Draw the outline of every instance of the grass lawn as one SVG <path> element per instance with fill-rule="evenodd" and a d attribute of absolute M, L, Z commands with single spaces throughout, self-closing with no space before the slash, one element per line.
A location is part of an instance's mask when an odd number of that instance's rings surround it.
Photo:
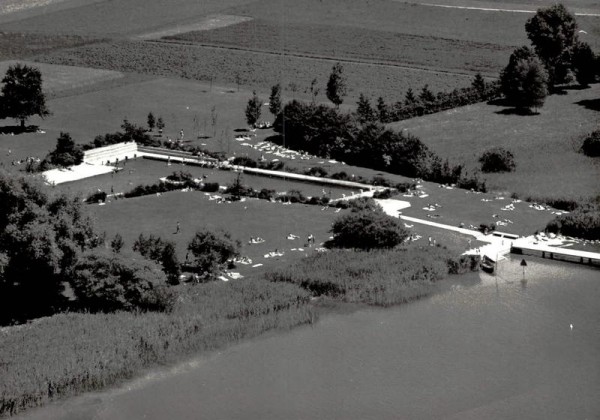
<path fill-rule="evenodd" d="M 55 186 L 56 191 L 69 191 L 75 193 L 80 193 L 86 196 L 99 190 L 110 192 L 112 187 L 115 193 L 126 192 L 141 184 L 147 185 L 159 182 L 159 178 L 167 176 L 177 171 L 183 171 L 191 173 L 196 179 L 206 175 L 205 182 L 216 182 L 223 186 L 231 185 L 239 175 L 235 172 L 215 169 L 203 168 L 196 166 L 176 164 L 169 166 L 164 162 L 145 159 L 130 160 L 118 174 L 107 174 Z M 331 192 L 331 199 L 342 198 L 342 194 L 350 194 L 353 190 L 349 188 L 322 186 L 316 184 L 248 174 L 242 174 L 241 180 L 243 184 L 251 187 L 256 190 L 260 190 L 264 188 L 273 189 L 280 193 L 292 190 L 299 190 L 306 196 L 323 196 L 322 191 L 324 187 L 327 193 Z"/>
<path fill-rule="evenodd" d="M 590 89 L 568 91 L 563 95 L 553 95 L 547 98 L 546 104 L 539 111 L 539 115 L 521 116 L 505 112 L 507 108 L 481 103 L 431 115 L 390 124 L 393 129 L 405 129 L 418 137 L 439 155 L 454 162 L 463 162 L 470 168 L 477 168 L 479 156 L 490 147 L 501 146 L 511 150 L 515 156 L 516 172 L 484 175 L 490 188 L 499 191 L 516 192 L 521 196 L 578 198 L 597 195 L 600 191 L 597 181 L 600 177 L 600 161 L 596 158 L 589 158 L 578 152 L 581 143 L 580 136 L 597 128 L 600 117 L 596 103 L 600 93 L 600 84 L 595 84 Z"/>
<path fill-rule="evenodd" d="M 109 70 L 107 70 L 48 64 L 19 60 L 0 61 L 0 74 L 5 74 L 9 66 L 19 63 L 38 68 L 42 74 L 44 94 L 51 96 L 60 91 L 78 88 L 85 86 L 107 81 L 114 79 L 123 78 L 123 73 Z"/>
<path fill-rule="evenodd" d="M 512 202 L 509 196 L 503 196 L 505 199 L 498 199 L 492 194 L 474 194 L 462 189 L 455 189 L 451 190 L 439 188 L 438 184 L 428 183 L 423 183 L 423 190 L 430 196 L 425 198 L 397 196 L 397 199 L 410 202 L 412 206 L 403 210 L 402 214 L 408 216 L 458 227 L 460 223 L 464 223 L 466 228 L 472 225 L 479 227 L 481 223 L 494 223 L 499 220 L 508 219 L 514 223 L 509 223 L 505 226 L 497 226 L 497 230 L 504 232 L 525 235 L 533 234 L 537 230 L 543 230 L 548 222 L 556 216 L 547 210 L 540 211 L 529 207 L 530 203 L 524 202 L 514 203 L 515 211 L 500 210 Z M 430 204 L 442 206 L 433 211 L 423 210 Z M 439 215 L 441 217 L 431 218 L 427 216 Z M 499 217 L 493 217 L 494 213 Z"/>
<path fill-rule="evenodd" d="M 244 202 L 218 204 L 209 200 L 206 194 L 199 192 L 170 192 L 158 197 L 154 196 L 117 200 L 103 206 L 95 205 L 90 207 L 97 220 L 99 230 L 106 230 L 109 239 L 119 232 L 125 240 L 126 247 L 130 248 L 140 233 L 157 235 L 176 242 L 179 257 L 183 262 L 186 252 L 186 248 L 196 231 L 201 228 L 228 230 L 234 239 L 239 239 L 242 243 L 241 254 L 252 259 L 253 264 L 263 263 L 263 267 L 253 268 L 249 265 L 238 265 L 235 271 L 247 276 L 261 273 L 266 269 L 296 260 L 313 251 L 310 247 L 302 251 L 291 251 L 291 248 L 303 248 L 307 237 L 312 233 L 315 237 L 317 245 L 330 237 L 329 229 L 334 219 L 344 211 L 337 214 L 331 209 L 322 211 L 320 206 L 300 205 L 284 205 L 263 200 L 248 200 Z M 276 250 L 285 251 L 285 255 L 275 258 L 263 258 L 266 253 Z M 262 237 L 266 242 L 259 244 L 247 244 L 251 237 Z M 290 233 L 300 236 L 300 239 L 289 240 L 285 237 Z M 181 226 L 181 233 L 175 234 L 177 220 Z"/>

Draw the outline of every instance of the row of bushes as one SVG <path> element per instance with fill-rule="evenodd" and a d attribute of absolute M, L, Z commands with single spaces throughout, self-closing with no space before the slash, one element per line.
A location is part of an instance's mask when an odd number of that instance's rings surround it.
<path fill-rule="evenodd" d="M 148 185 L 139 185 L 124 194 L 124 198 L 130 198 L 161 193 L 188 188 L 200 191 L 211 192 L 217 192 L 219 189 L 219 183 L 197 183 L 193 181 L 186 181 L 182 184 L 176 184 L 162 181 L 157 183 Z"/>
<path fill-rule="evenodd" d="M 455 89 L 451 92 L 440 92 L 433 94 L 426 85 L 417 98 L 407 93 L 407 98 L 403 101 L 399 101 L 391 105 L 387 105 L 381 102 L 377 104 L 378 118 L 381 123 L 388 123 L 403 120 L 447 110 L 480 102 L 489 101 L 500 97 L 501 95 L 499 82 L 495 81 L 490 83 L 484 83 L 482 77 L 478 85 Z"/>
<path fill-rule="evenodd" d="M 390 250 L 363 251 L 333 250 L 329 252 L 315 254 L 289 266 L 264 274 L 268 280 L 276 283 L 285 282 L 297 285 L 309 291 L 315 296 L 323 295 L 347 302 L 357 302 L 383 306 L 388 306 L 420 298 L 431 293 L 434 283 L 443 278 L 450 272 L 457 273 L 478 269 L 478 258 L 453 258 L 448 251 L 440 247 L 407 247 Z"/>
<path fill-rule="evenodd" d="M 317 317 L 309 304 L 309 294 L 298 287 L 288 284 L 275 284 L 262 280 L 247 279 L 241 282 L 211 283 L 177 288 L 178 294 L 174 308 L 170 313 L 62 314 L 19 328 L 14 328 L 3 331 L 0 354 L 0 416 L 16 414 L 28 408 L 41 405 L 56 399 L 79 394 L 86 391 L 101 389 L 129 378 L 150 367 L 174 361 L 184 356 L 217 349 L 242 339 L 253 337 L 272 328 L 289 328 L 299 324 L 313 322 Z"/>

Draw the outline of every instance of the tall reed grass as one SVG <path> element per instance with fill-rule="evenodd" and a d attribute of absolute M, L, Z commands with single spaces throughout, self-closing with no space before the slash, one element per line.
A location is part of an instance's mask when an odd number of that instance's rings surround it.
<path fill-rule="evenodd" d="M 266 280 L 248 280 L 226 283 L 213 283 L 182 287 L 178 302 L 172 313 L 63 314 L 39 320 L 31 324 L 0 329 L 0 415 L 10 415 L 55 399 L 103 388 L 132 377 L 145 368 L 171 362 L 185 355 L 219 348 L 244 338 L 253 337 L 273 328 L 286 328 L 315 321 L 315 313 L 309 304 L 310 294 L 291 284 L 272 284 Z"/>
<path fill-rule="evenodd" d="M 265 274 L 267 280 L 275 282 L 286 282 L 295 284 L 309 291 L 314 295 L 324 295 L 339 299 L 345 302 L 358 302 L 382 306 L 388 306 L 413 300 L 430 294 L 435 282 L 445 277 L 450 271 L 449 261 L 454 261 L 447 250 L 436 247 L 409 247 L 400 249 L 372 251 L 357 251 L 337 250 L 308 257 L 295 264 Z M 462 266 L 457 261 L 454 266 Z"/>

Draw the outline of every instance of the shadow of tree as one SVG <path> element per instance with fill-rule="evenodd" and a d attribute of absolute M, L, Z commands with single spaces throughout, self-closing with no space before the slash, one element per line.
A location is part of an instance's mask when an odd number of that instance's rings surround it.
<path fill-rule="evenodd" d="M 588 109 L 596 111 L 600 111 L 600 98 L 596 98 L 598 99 L 588 99 L 575 102 L 575 104 L 582 106 Z"/>
<path fill-rule="evenodd" d="M 39 126 L 35 125 L 31 125 L 24 127 L 24 128 L 19 125 L 10 125 L 6 126 L 0 127 L 0 134 L 20 134 L 25 133 L 34 132 L 38 131 L 39 127 Z"/>
<path fill-rule="evenodd" d="M 529 109 L 510 107 L 512 108 L 507 108 L 497 111 L 495 111 L 496 114 L 503 115 L 510 115 L 529 116 L 533 116 L 541 114 L 539 113 Z"/>

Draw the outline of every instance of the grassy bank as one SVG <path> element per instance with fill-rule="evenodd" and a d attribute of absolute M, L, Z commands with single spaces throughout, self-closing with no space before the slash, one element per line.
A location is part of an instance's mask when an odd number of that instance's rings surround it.
<path fill-rule="evenodd" d="M 256 336 L 265 331 L 276 328 L 286 328 L 314 321 L 315 313 L 309 305 L 309 294 L 290 284 L 274 284 L 261 280 L 246 280 L 242 282 L 205 284 L 181 289 L 177 306 L 172 313 L 65 314 L 43 319 L 29 325 L 0 329 L 0 415 L 11 415 L 30 407 L 38 406 L 52 400 L 106 387 L 132 377 L 148 367 L 170 362 L 186 355 L 219 348 L 245 338 Z"/>
<path fill-rule="evenodd" d="M 402 249 L 364 252 L 339 250 L 321 254 L 316 254 L 290 266 L 267 273 L 266 278 L 271 281 L 292 283 L 310 291 L 314 295 L 323 295 L 347 302 L 386 306 L 407 302 L 430 294 L 434 283 L 444 277 L 450 272 L 463 272 L 473 268 L 470 263 L 451 258 L 449 252 L 439 247 L 409 247 Z"/>

